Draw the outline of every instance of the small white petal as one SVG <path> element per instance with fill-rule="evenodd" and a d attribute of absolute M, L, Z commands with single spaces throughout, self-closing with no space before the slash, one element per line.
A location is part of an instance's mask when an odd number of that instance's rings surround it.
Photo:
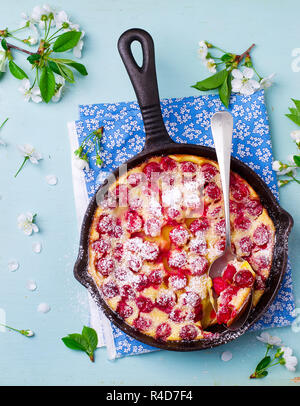
<path fill-rule="evenodd" d="M 57 184 L 58 179 L 57 178 L 55 175 L 47 175 L 46 178 L 47 183 L 52 186 Z"/>
<path fill-rule="evenodd" d="M 42 249 L 42 244 L 39 242 L 34 242 L 32 246 L 33 251 L 36 253 L 40 253 Z"/>
<path fill-rule="evenodd" d="M 237 69 L 233 69 L 232 74 L 233 77 L 237 79 L 242 79 L 243 77 L 243 75 L 241 71 Z"/>
<path fill-rule="evenodd" d="M 36 282 L 32 280 L 29 280 L 27 283 L 27 289 L 31 291 L 35 291 L 37 288 Z"/>
<path fill-rule="evenodd" d="M 49 304 L 45 303 L 40 303 L 37 308 L 37 311 L 42 313 L 46 313 L 50 311 L 51 310 L 51 306 L 50 308 Z"/>
<path fill-rule="evenodd" d="M 222 353 L 221 357 L 222 361 L 226 362 L 231 360 L 233 355 L 232 354 L 230 351 L 226 351 Z"/>
<path fill-rule="evenodd" d="M 8 267 L 9 271 L 13 272 L 17 270 L 19 268 L 19 264 L 16 260 L 12 260 L 8 262 Z"/>
<path fill-rule="evenodd" d="M 247 79 L 251 79 L 252 78 L 254 74 L 254 70 L 251 68 L 245 67 L 243 71 L 243 76 L 247 78 Z"/>

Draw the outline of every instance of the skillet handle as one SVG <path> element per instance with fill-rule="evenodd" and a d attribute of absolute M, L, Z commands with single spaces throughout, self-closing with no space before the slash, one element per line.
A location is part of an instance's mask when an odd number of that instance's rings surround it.
<path fill-rule="evenodd" d="M 167 132 L 162 116 L 159 97 L 155 65 L 154 45 L 153 40 L 149 33 L 141 29 L 129 29 L 122 34 L 118 42 L 118 48 L 119 52 L 135 91 L 142 115 L 146 134 L 145 150 L 154 145 L 161 146 L 167 143 L 173 143 Z M 143 55 L 143 62 L 141 67 L 136 63 L 131 50 L 131 45 L 135 40 L 141 44 Z"/>

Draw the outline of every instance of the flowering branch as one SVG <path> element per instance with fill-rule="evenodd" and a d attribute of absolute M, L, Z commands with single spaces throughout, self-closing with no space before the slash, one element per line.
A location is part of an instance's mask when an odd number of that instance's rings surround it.
<path fill-rule="evenodd" d="M 279 187 L 285 186 L 289 183 L 294 182 L 300 184 L 300 180 L 296 178 L 296 174 L 299 167 L 300 169 L 300 130 L 295 130 L 291 132 L 291 137 L 295 143 L 297 147 L 298 153 L 289 157 L 289 162 L 284 164 L 281 160 L 274 161 L 272 166 L 279 176 L 286 176 L 288 179 L 280 179 L 278 182 Z M 296 124 L 300 126 L 300 100 L 291 99 L 295 103 L 295 108 L 289 108 L 290 112 L 289 114 L 285 115 L 290 119 Z"/>
<path fill-rule="evenodd" d="M 268 374 L 268 369 L 274 366 L 279 365 L 285 365 L 289 371 L 295 371 L 298 362 L 296 357 L 292 355 L 293 352 L 291 348 L 287 347 L 281 346 L 281 339 L 277 337 L 271 335 L 265 332 L 256 338 L 267 345 L 266 352 L 264 356 L 261 361 L 257 365 L 255 371 L 250 375 L 250 379 L 258 379 L 266 377 Z M 275 348 L 273 347 L 278 347 L 272 358 L 268 353 Z"/>
<path fill-rule="evenodd" d="M 268 87 L 272 84 L 271 80 L 274 75 L 270 75 L 269 77 L 264 79 L 254 69 L 250 53 L 255 45 L 253 43 L 246 51 L 239 55 L 225 51 L 222 49 L 206 41 L 200 41 L 199 44 L 200 48 L 199 53 L 202 60 L 208 69 L 213 75 L 191 86 L 202 91 L 206 91 L 214 89 L 218 89 L 220 98 L 225 107 L 228 107 L 231 93 L 234 92 L 246 95 L 251 95 L 257 90 Z M 214 49 L 223 53 L 220 57 L 215 56 L 213 58 L 211 51 Z M 243 72 L 236 68 L 243 62 L 244 69 Z M 222 64 L 224 69 L 217 71 L 217 65 L 219 68 Z M 254 74 L 256 74 L 258 81 L 253 79 Z"/>
<path fill-rule="evenodd" d="M 85 66 L 71 59 L 65 59 L 57 57 L 56 54 L 72 50 L 75 57 L 80 57 L 83 44 L 84 31 L 79 30 L 79 26 L 71 22 L 64 11 L 56 12 L 50 6 L 35 6 L 30 17 L 23 13 L 23 23 L 21 28 L 15 30 L 5 29 L 0 31 L 0 76 L 5 73 L 7 64 L 11 74 L 16 78 L 22 81 L 22 85 L 19 89 L 23 94 L 26 101 L 32 100 L 37 103 L 43 101 L 47 103 L 51 100 L 55 102 L 59 100 L 61 96 L 62 89 L 66 81 L 73 84 L 75 81 L 73 70 L 84 76 L 88 74 Z M 23 69 L 14 62 L 14 56 L 11 50 L 19 51 L 28 55 L 27 61 L 30 63 L 31 69 L 34 73 L 34 77 L 32 82 L 30 82 L 28 75 Z M 31 46 L 38 43 L 38 49 L 34 52 L 22 48 L 7 41 L 10 38 Z M 21 30 L 31 29 L 35 34 L 22 39 L 18 36 Z M 52 32 L 54 26 L 56 31 Z"/>
<path fill-rule="evenodd" d="M 89 167 L 88 154 L 91 150 L 92 146 L 91 143 L 93 144 L 95 149 L 96 155 L 96 165 L 100 167 L 103 163 L 103 162 L 100 156 L 101 145 L 101 141 L 104 129 L 102 125 L 101 127 L 87 135 L 82 142 L 77 150 L 73 151 L 77 159 L 77 166 L 81 169 L 88 169 Z"/>
<path fill-rule="evenodd" d="M 16 329 L 14 328 L 1 323 L 0 324 L 0 325 L 6 328 L 19 333 L 27 337 L 31 337 L 34 336 L 34 332 L 28 329 L 26 330 L 22 330 Z"/>

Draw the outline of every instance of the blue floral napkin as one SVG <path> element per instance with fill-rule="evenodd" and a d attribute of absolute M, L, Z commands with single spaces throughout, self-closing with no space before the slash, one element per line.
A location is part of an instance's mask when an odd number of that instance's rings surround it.
<path fill-rule="evenodd" d="M 119 103 L 106 103 L 80 106 L 80 119 L 75 124 L 79 143 L 92 131 L 103 125 L 105 130 L 103 136 L 101 157 L 104 163 L 101 169 L 95 165 L 95 151 L 89 152 L 90 164 L 90 170 L 85 172 L 85 180 L 88 194 L 91 198 L 99 185 L 109 172 L 142 150 L 145 139 L 145 134 L 140 110 L 136 102 L 123 102 Z M 270 137 L 268 120 L 263 91 L 259 91 L 248 97 L 237 95 L 232 96 L 228 110 L 232 113 L 234 120 L 233 145 L 233 155 L 243 161 L 261 176 L 278 199 L 278 192 L 276 176 L 272 168 L 272 146 Z M 214 112 L 225 109 L 217 95 L 204 95 L 197 97 L 190 97 L 167 99 L 161 100 L 161 107 L 166 127 L 171 138 L 178 143 L 188 143 L 199 144 L 214 147 L 210 127 L 210 118 Z M 251 329 L 255 330 L 290 325 L 293 319 L 294 302 L 292 292 L 291 268 L 289 264 L 287 271 L 276 299 L 264 315 Z M 112 324 L 112 333 L 117 357 L 142 353 L 157 350 L 133 339 Z"/>

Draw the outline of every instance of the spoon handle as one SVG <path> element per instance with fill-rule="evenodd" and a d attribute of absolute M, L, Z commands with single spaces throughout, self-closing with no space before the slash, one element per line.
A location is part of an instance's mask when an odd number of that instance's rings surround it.
<path fill-rule="evenodd" d="M 226 235 L 226 248 L 231 248 L 230 214 L 229 205 L 229 193 L 230 171 L 231 146 L 232 144 L 233 118 L 229 112 L 221 111 L 214 114 L 211 119 L 211 129 L 214 141 L 215 148 L 218 161 L 223 192 L 224 208 L 225 215 Z"/>

